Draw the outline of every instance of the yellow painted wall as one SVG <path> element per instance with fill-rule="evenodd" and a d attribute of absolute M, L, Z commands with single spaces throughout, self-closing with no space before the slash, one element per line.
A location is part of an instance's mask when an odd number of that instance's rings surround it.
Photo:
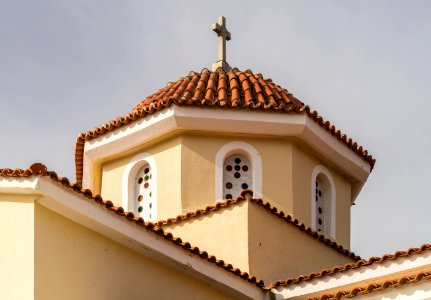
<path fill-rule="evenodd" d="M 146 145 L 105 162 L 102 166 L 103 174 L 101 191 L 104 198 L 112 200 L 116 205 L 121 205 L 122 191 L 122 178 L 125 166 L 136 154 L 144 152 L 152 154 L 156 161 L 158 176 L 158 219 L 164 219 L 211 205 L 215 203 L 215 157 L 220 148 L 231 141 L 241 141 L 252 145 L 260 153 L 262 160 L 262 185 L 263 199 L 284 212 L 292 214 L 306 224 L 311 225 L 311 180 L 312 172 L 315 166 L 321 164 L 325 166 L 330 170 L 336 186 L 336 213 L 337 217 L 336 226 L 336 240 L 346 248 L 350 248 L 350 212 L 351 182 L 335 169 L 319 159 L 313 151 L 296 139 L 265 136 L 239 135 L 220 135 L 212 133 L 192 132 L 179 132 L 150 145 Z"/>
<path fill-rule="evenodd" d="M 149 299 L 229 299 L 229 297 L 199 281 L 147 258 L 89 229 L 71 221 L 55 213 L 40 205 L 36 205 L 35 232 L 35 298 L 42 300 L 72 299 L 88 300 Z"/>
<path fill-rule="evenodd" d="M 211 255 L 215 255 L 218 259 L 222 259 L 244 272 L 249 272 L 248 255 L 248 226 L 247 201 L 237 205 L 203 216 L 167 226 L 164 229 L 170 232 L 176 237 L 180 237 L 185 241 L 190 242 L 192 246 L 197 246 L 201 249 L 206 251 Z"/>
<path fill-rule="evenodd" d="M 106 200 L 111 200 L 116 206 L 122 206 L 122 179 L 125 168 L 130 161 L 135 155 L 145 152 L 153 156 L 156 162 L 157 172 L 158 200 L 157 215 L 159 220 L 178 215 L 182 212 L 181 203 L 181 137 L 177 136 L 146 147 L 142 147 L 126 153 L 122 156 L 106 162 L 102 166 L 102 178 L 101 195 Z"/>
<path fill-rule="evenodd" d="M 278 280 L 318 271 L 322 269 L 345 264 L 354 261 L 315 239 L 254 203 L 244 201 L 239 204 L 189 220 L 164 226 L 165 230 L 212 254 L 228 263 L 261 279 L 267 283 Z"/>
<path fill-rule="evenodd" d="M 250 202 L 249 209 L 249 255 L 250 273 L 261 278 L 266 282 L 271 282 L 279 280 L 319 271 L 326 268 L 343 265 L 354 261 L 349 258 L 324 244 L 316 239 L 301 231 L 296 227 L 278 218 L 256 204 Z"/>
<path fill-rule="evenodd" d="M 34 229 L 34 197 L 2 194 L 0 198 L 0 299 L 6 299 L 10 300 L 19 299 L 34 299 L 33 295 L 34 285 L 34 257 L 33 253 Z"/>
<path fill-rule="evenodd" d="M 262 160 L 262 182 L 263 198 L 283 210 L 290 212 L 292 211 L 291 174 L 291 144 L 289 140 L 285 139 L 266 137 L 259 137 L 244 135 L 213 135 L 196 133 L 194 134 L 184 134 L 182 139 L 183 145 L 182 161 L 183 169 L 182 188 L 183 210 L 188 211 L 207 206 L 215 202 L 215 158 L 218 151 L 226 144 L 233 141 L 241 141 L 250 144 L 260 153 Z"/>
<path fill-rule="evenodd" d="M 326 165 L 313 156 L 306 147 L 299 147 L 295 145 L 293 148 L 293 208 L 294 216 L 309 226 L 311 226 L 311 208 L 312 184 L 311 180 L 313 169 L 320 164 L 325 166 L 331 174 L 335 184 L 336 194 L 336 242 L 349 249 L 350 245 L 350 219 L 351 183 L 332 168 Z"/>

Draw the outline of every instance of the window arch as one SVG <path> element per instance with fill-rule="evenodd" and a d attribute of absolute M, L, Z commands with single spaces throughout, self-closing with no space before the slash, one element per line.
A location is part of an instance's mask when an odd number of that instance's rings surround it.
<path fill-rule="evenodd" d="M 336 210 L 336 205 L 335 201 L 336 197 L 335 186 L 334 182 L 330 173 L 324 166 L 319 165 L 314 168 L 312 175 L 311 190 L 312 188 L 311 207 L 311 218 L 312 228 L 317 231 L 321 231 L 335 239 L 335 224 L 336 220 L 335 216 Z"/>
<path fill-rule="evenodd" d="M 157 220 L 157 172 L 154 158 L 146 153 L 141 153 L 132 158 L 124 170 L 122 183 L 123 187 L 122 200 L 123 208 L 127 211 L 133 212 L 136 216 L 140 216 L 146 221 L 153 221 Z"/>
<path fill-rule="evenodd" d="M 254 196 L 258 198 L 262 196 L 262 164 L 260 155 L 254 147 L 246 143 L 238 141 L 234 141 L 226 144 L 217 152 L 215 160 L 215 184 L 216 200 L 222 200 L 230 197 L 234 199 L 245 189 L 249 189 L 253 191 Z"/>

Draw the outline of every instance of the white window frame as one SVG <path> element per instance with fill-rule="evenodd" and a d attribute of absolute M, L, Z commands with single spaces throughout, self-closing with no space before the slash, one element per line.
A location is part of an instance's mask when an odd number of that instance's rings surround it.
<path fill-rule="evenodd" d="M 223 171 L 224 160 L 228 157 L 235 154 L 240 154 L 246 156 L 251 162 L 253 194 L 253 197 L 258 198 L 262 198 L 262 162 L 261 157 L 258 151 L 251 145 L 247 143 L 239 141 L 234 141 L 226 144 L 220 148 L 216 155 L 215 160 L 215 197 L 216 201 L 224 200 L 223 191 Z"/>
<path fill-rule="evenodd" d="M 334 181 L 332 176 L 328 169 L 322 165 L 318 165 L 314 167 L 311 178 L 311 228 L 315 231 L 317 227 L 316 220 L 316 200 L 315 202 L 316 190 L 315 186 L 316 184 L 316 180 L 319 175 L 325 176 L 330 186 L 325 188 L 329 189 L 330 196 L 327 192 L 324 196 L 324 201 L 330 201 L 330 206 L 329 217 L 328 215 L 328 211 L 324 209 L 324 222 L 330 222 L 329 228 L 330 232 L 323 231 L 324 234 L 329 236 L 335 239 L 336 235 L 336 190 Z"/>
<path fill-rule="evenodd" d="M 157 220 L 157 214 L 158 192 L 157 183 L 158 179 L 155 159 L 150 154 L 146 153 L 140 153 L 132 158 L 126 166 L 122 178 L 122 207 L 127 211 L 131 211 L 139 216 L 134 210 L 134 201 L 136 201 L 134 193 L 135 193 L 135 178 L 140 168 L 148 164 L 150 166 L 152 174 L 151 191 L 155 201 L 153 203 L 152 207 L 154 210 L 153 216 L 151 220 L 144 220 L 147 221 L 152 221 Z"/>

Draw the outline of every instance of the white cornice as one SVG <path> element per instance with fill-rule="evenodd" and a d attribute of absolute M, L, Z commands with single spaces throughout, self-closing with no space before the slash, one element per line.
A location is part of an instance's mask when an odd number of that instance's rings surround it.
<path fill-rule="evenodd" d="M 50 178 L 42 176 L 34 176 L 25 178 L 12 178 L 0 177 L 0 194 L 20 193 L 25 194 L 33 193 L 38 195 L 36 202 L 61 215 L 75 222 L 91 229 L 141 254 L 204 282 L 237 298 L 267 300 L 268 293 L 243 279 L 189 252 L 157 235 L 110 211 L 93 201 L 75 192 L 71 189 L 63 187 L 60 183 L 53 182 Z"/>
<path fill-rule="evenodd" d="M 310 297 L 316 297 L 324 293 L 333 293 L 340 290 L 351 290 L 353 287 L 366 286 L 371 283 L 380 283 L 388 279 L 397 279 L 404 276 L 410 276 L 414 273 L 431 271 L 431 251 L 426 251 L 421 253 L 412 255 L 405 257 L 399 257 L 393 260 L 387 260 L 381 263 L 375 263 L 368 266 L 363 266 L 359 268 L 350 270 L 332 275 L 323 276 L 323 277 L 301 282 L 297 284 L 292 284 L 286 287 L 279 287 L 271 290 L 277 300 L 286 299 L 304 299 Z"/>
<path fill-rule="evenodd" d="M 179 129 L 229 133 L 240 133 L 279 136 L 285 136 L 298 137 L 323 156 L 355 179 L 358 183 L 354 185 L 351 198 L 355 198 L 371 172 L 370 165 L 358 155 L 320 126 L 304 113 L 283 114 L 270 112 L 266 113 L 249 111 L 239 111 L 219 109 L 204 109 L 193 107 L 174 106 L 143 118 L 86 142 L 84 149 L 84 160 L 83 187 L 93 189 L 91 180 L 92 176 L 91 171 L 92 167 L 96 162 L 111 156 L 128 150 L 143 144 L 163 135 Z"/>

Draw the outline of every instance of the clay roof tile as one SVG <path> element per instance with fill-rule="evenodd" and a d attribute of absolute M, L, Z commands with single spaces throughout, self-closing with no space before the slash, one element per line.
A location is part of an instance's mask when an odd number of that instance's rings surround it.
<path fill-rule="evenodd" d="M 114 206 L 113 202 L 109 200 L 105 200 L 99 195 L 93 195 L 92 191 L 88 189 L 82 189 L 81 185 L 78 183 L 71 184 L 69 180 L 64 177 L 59 177 L 54 171 L 48 171 L 46 166 L 41 163 L 35 163 L 25 170 L 21 169 L 16 169 L 4 168 L 0 169 L 0 177 L 18 177 L 45 176 L 67 189 L 71 189 L 72 191 L 82 195 L 87 198 L 97 203 L 121 217 L 156 234 L 197 256 L 210 262 L 262 289 L 266 289 L 263 281 L 257 279 L 247 273 L 243 273 L 238 269 L 234 268 L 231 264 L 227 264 L 222 260 L 218 260 L 214 255 L 209 255 L 206 251 L 202 251 L 197 247 L 192 246 L 189 242 L 184 242 L 179 238 L 175 237 L 169 232 L 165 232 L 163 228 L 160 225 L 149 222 L 145 222 L 142 217 L 134 217 L 133 213 L 124 211 L 124 208 Z"/>
<path fill-rule="evenodd" d="M 360 156 L 373 168 L 375 161 L 371 155 L 359 145 L 342 133 L 303 103 L 297 99 L 285 89 L 274 83 L 270 79 L 266 79 L 260 74 L 254 74 L 249 70 L 243 72 L 235 68 L 226 73 L 223 69 L 219 69 L 214 72 L 204 69 L 199 73 L 191 72 L 186 77 L 180 78 L 174 82 L 168 83 L 166 87 L 160 89 L 143 100 L 126 116 L 110 122 L 78 136 L 75 153 L 76 177 L 78 182 L 82 182 L 83 162 L 83 144 L 88 141 L 133 121 L 166 108 L 173 104 L 180 105 L 219 108 L 219 107 L 235 109 L 269 111 L 284 113 L 305 113 L 322 127 Z"/>

